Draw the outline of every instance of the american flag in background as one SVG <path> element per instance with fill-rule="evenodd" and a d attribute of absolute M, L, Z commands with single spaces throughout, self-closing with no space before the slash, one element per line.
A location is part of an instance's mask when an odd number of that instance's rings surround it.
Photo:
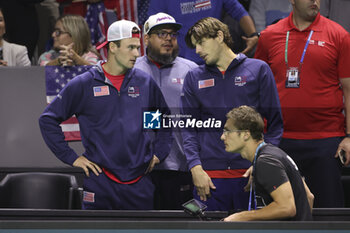
<path fill-rule="evenodd" d="M 107 21 L 106 12 L 105 6 L 103 2 L 101 2 L 97 3 L 87 4 L 87 12 L 85 18 L 86 21 L 90 29 L 91 36 L 91 40 L 92 44 L 96 46 L 96 47 L 105 41 L 107 36 L 107 30 L 109 25 Z M 103 59 L 107 59 L 107 50 L 104 46 L 104 48 L 102 48 L 98 51 L 101 55 Z"/>
<path fill-rule="evenodd" d="M 102 1 L 101 3 L 88 4 L 87 7 L 87 12 L 85 18 L 86 21 L 90 29 L 91 36 L 91 40 L 92 44 L 102 43 L 104 42 L 106 38 L 106 34 L 108 26 L 108 25 L 105 24 L 106 20 L 105 11 L 105 7 Z"/>
<path fill-rule="evenodd" d="M 142 33 L 143 25 L 147 18 L 147 13 L 149 2 L 149 0 L 104 0 L 103 2 L 97 3 L 87 4 L 87 13 L 85 18 L 88 23 L 91 32 L 92 40 L 93 45 L 97 46 L 104 41 L 107 36 L 107 32 L 108 28 L 114 21 L 124 19 L 132 21 L 139 25 Z M 107 52 L 106 48 L 101 48 L 99 51 L 104 60 L 107 58 Z M 141 56 L 144 55 L 144 46 L 143 39 L 141 36 Z"/>
<path fill-rule="evenodd" d="M 147 15 L 149 4 L 149 0 L 137 0 L 137 4 L 138 8 L 137 7 L 138 17 L 138 24 L 141 30 L 142 37 L 141 38 L 141 45 L 140 52 L 141 50 L 141 55 L 142 57 L 145 53 L 146 55 L 146 50 L 143 39 L 143 26 L 148 17 L 148 13 Z"/>
<path fill-rule="evenodd" d="M 149 0 L 138 0 L 137 3 L 138 9 L 137 7 L 138 15 L 138 20 L 139 20 L 138 24 L 142 26 L 144 24 L 148 17 L 148 13 L 147 15 L 149 4 Z"/>
<path fill-rule="evenodd" d="M 116 16 L 117 20 L 125 19 L 128 20 L 132 21 L 139 25 L 142 34 L 143 25 L 147 18 L 147 12 L 149 4 L 149 0 L 105 0 L 105 5 L 107 9 L 114 9 L 116 13 Z M 140 39 L 141 45 L 140 52 L 142 57 L 145 53 L 144 43 L 143 41 L 143 37 L 142 35 Z"/>
<path fill-rule="evenodd" d="M 115 0 L 114 2 L 118 20 L 124 19 L 132 21 L 138 24 L 138 11 L 137 0 Z"/>
<path fill-rule="evenodd" d="M 55 66 L 45 66 L 46 90 L 47 103 L 50 104 L 57 95 L 65 86 L 69 81 L 78 75 L 85 72 L 93 66 L 71 66 L 67 67 Z M 81 140 L 79 126 L 78 122 L 75 116 L 74 116 L 69 119 L 61 124 L 62 130 L 65 136 L 65 141 L 74 141 Z"/>

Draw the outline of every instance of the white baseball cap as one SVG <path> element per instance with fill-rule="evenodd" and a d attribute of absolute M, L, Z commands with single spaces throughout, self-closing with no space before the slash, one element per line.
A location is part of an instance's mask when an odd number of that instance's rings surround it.
<path fill-rule="evenodd" d="M 164 13 L 161 12 L 154 15 L 151 15 L 147 20 L 144 25 L 144 34 L 148 34 L 153 27 L 161 25 L 168 24 L 173 25 L 178 31 L 182 26 L 182 24 L 178 23 L 176 23 L 175 19 L 171 16 L 165 13 Z"/>
<path fill-rule="evenodd" d="M 110 25 L 107 32 L 107 40 L 98 46 L 96 49 L 100 49 L 104 46 L 109 42 L 112 41 L 116 41 L 124 39 L 136 37 L 136 38 L 140 38 L 140 33 L 132 33 L 133 29 L 136 28 L 140 31 L 141 31 L 138 25 L 134 22 L 127 20 L 123 19 L 115 22 Z"/>

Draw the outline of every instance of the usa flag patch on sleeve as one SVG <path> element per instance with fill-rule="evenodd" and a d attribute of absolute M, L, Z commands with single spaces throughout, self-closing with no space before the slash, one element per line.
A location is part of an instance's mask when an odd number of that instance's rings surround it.
<path fill-rule="evenodd" d="M 84 191 L 83 192 L 83 201 L 86 202 L 94 203 L 95 201 L 95 197 L 94 199 L 95 193 Z"/>

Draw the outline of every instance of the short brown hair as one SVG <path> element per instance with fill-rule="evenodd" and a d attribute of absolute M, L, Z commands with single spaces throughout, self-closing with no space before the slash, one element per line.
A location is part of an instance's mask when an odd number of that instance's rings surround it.
<path fill-rule="evenodd" d="M 233 120 L 234 127 L 238 129 L 239 130 L 248 130 L 250 133 L 253 139 L 258 140 L 264 139 L 263 138 L 264 122 L 260 114 L 252 107 L 246 106 L 244 105 L 233 109 L 229 112 L 227 113 L 226 117 Z"/>
<path fill-rule="evenodd" d="M 206 17 L 196 22 L 188 31 L 185 37 L 185 41 L 188 47 L 192 48 L 196 48 L 195 47 L 192 43 L 191 39 L 192 35 L 197 41 L 202 39 L 203 38 L 216 38 L 217 36 L 218 31 L 222 31 L 224 35 L 224 43 L 230 48 L 234 47 L 233 46 L 233 41 L 229 31 L 228 26 L 217 19 L 212 17 Z"/>

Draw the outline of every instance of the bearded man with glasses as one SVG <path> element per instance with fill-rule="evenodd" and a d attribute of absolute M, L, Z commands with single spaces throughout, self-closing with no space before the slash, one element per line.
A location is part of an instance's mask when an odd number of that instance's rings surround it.
<path fill-rule="evenodd" d="M 173 17 L 164 13 L 159 13 L 149 17 L 144 26 L 144 40 L 147 47 L 146 55 L 137 59 L 135 67 L 141 69 L 152 76 L 160 88 L 168 105 L 171 109 L 171 115 L 179 114 L 180 102 L 180 96 L 185 76 L 190 69 L 197 67 L 197 64 L 184 58 L 178 57 L 179 49 L 177 41 L 178 31 L 181 27 L 181 24 L 177 23 Z M 173 129 L 174 139 L 169 156 L 161 163 L 157 165 L 152 173 L 152 177 L 156 187 L 155 196 L 155 209 L 182 209 L 181 204 L 192 198 L 192 179 L 187 167 L 186 158 L 183 151 L 182 138 L 178 129 Z"/>

